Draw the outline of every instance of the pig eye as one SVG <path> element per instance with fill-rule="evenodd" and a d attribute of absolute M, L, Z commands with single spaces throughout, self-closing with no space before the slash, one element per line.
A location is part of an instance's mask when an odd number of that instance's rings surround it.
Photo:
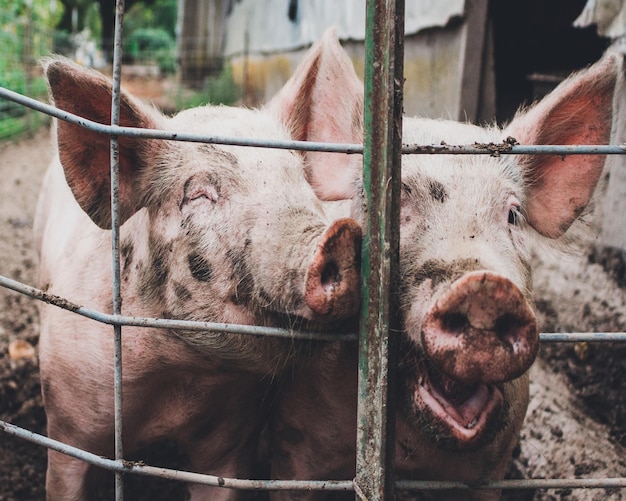
<path fill-rule="evenodd" d="M 192 194 L 189 196 L 189 200 L 195 200 L 203 198 L 214 201 L 216 197 L 209 196 L 209 194 L 205 192 L 197 192 Z"/>
<path fill-rule="evenodd" d="M 215 189 L 211 187 L 204 187 L 202 188 L 196 189 L 185 194 L 185 198 L 183 202 L 187 201 L 188 202 L 195 201 L 203 199 L 213 203 L 216 203 L 218 199 L 218 195 Z"/>
<path fill-rule="evenodd" d="M 508 214 L 508 223 L 511 225 L 519 226 L 521 218 L 520 208 L 518 205 L 514 205 L 510 207 Z"/>
<path fill-rule="evenodd" d="M 184 186 L 184 193 L 181 207 L 187 203 L 195 201 L 200 201 L 204 200 L 209 202 L 216 203 L 220 197 L 218 189 L 220 187 L 214 183 L 212 179 L 208 179 L 206 175 L 197 175 L 187 180 Z"/>

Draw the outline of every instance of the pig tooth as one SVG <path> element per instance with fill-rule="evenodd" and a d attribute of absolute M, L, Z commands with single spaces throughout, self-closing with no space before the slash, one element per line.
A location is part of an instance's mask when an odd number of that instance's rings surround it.
<path fill-rule="evenodd" d="M 475 417 L 472 421 L 467 424 L 466 427 L 468 429 L 472 429 L 478 422 L 478 417 Z"/>

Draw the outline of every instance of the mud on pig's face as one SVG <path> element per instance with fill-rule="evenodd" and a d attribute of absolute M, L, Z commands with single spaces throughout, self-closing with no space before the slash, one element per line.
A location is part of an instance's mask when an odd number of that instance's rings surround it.
<path fill-rule="evenodd" d="M 569 230 L 588 203 L 603 169 L 603 155 L 577 155 L 563 156 L 528 154 L 524 155 L 404 155 L 402 162 L 402 191 L 400 231 L 400 280 L 398 287 L 402 332 L 400 379 L 402 400 L 401 418 L 416 425 L 406 427 L 414 437 L 452 449 L 473 449 L 492 442 L 504 429 L 512 437 L 519 431 L 528 400 L 527 372 L 538 351 L 538 333 L 531 300 L 530 245 L 536 241 L 558 246 L 569 243 L 572 234 Z M 505 129 L 479 127 L 450 121 L 404 118 L 402 142 L 422 144 L 461 144 L 514 142 L 531 145 L 607 144 L 610 136 L 613 92 L 621 64 L 619 57 L 607 56 L 590 68 L 570 77 L 536 105 L 519 113 Z M 335 176 L 329 186 L 324 186 L 325 169 L 314 167 L 312 177 L 318 196 L 330 199 L 339 195 L 353 200 L 353 215 L 362 221 L 360 168 L 349 161 L 334 167 Z M 344 119 L 344 127 L 359 138 L 362 122 Z M 356 92 L 342 104 L 347 109 L 360 100 Z M 351 85 L 356 86 L 354 73 L 346 72 Z"/>

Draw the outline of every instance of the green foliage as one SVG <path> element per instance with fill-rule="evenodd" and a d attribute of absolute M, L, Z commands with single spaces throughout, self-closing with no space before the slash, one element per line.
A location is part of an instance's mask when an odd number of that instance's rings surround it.
<path fill-rule="evenodd" d="M 34 130 L 42 124 L 49 122 L 49 117 L 37 112 L 16 104 L 11 101 L 0 99 L 0 140 L 7 139 Z M 16 71 L 11 74 L 2 74 L 0 80 L 0 85 L 25 95 L 40 97 L 45 96 L 46 92 L 46 85 L 43 77 L 39 77 L 32 79 L 27 79 L 24 71 L 20 72 Z"/>
<path fill-rule="evenodd" d="M 175 39 L 176 26 L 178 13 L 178 0 L 155 0 L 151 8 L 154 16 L 154 26 L 163 28 L 168 32 L 173 39 Z"/>
<path fill-rule="evenodd" d="M 141 28 L 135 30 L 129 38 L 127 43 L 124 48 L 125 59 L 139 63 L 157 63 L 162 74 L 169 74 L 174 73 L 176 69 L 175 52 L 175 42 L 165 30 L 158 28 Z"/>
<path fill-rule="evenodd" d="M 45 100 L 45 81 L 40 76 L 36 63 L 42 56 L 55 52 L 68 54 L 72 48 L 71 35 L 66 31 L 53 31 L 61 19 L 67 19 L 71 9 L 75 7 L 78 13 L 78 31 L 88 28 L 92 38 L 101 39 L 102 27 L 98 1 L 93 0 L 5 0 L 0 1 L 0 86 L 33 97 Z M 176 72 L 175 47 L 175 32 L 178 4 L 178 0 L 145 0 L 136 2 L 126 13 L 124 30 L 125 44 L 125 56 L 133 61 L 157 64 L 164 75 Z M 28 130 L 33 126 L 48 119 L 43 115 L 6 100 L 0 99 L 0 139 Z M 210 95 L 214 95 L 226 92 L 211 90 Z"/>
<path fill-rule="evenodd" d="M 64 8 L 60 0 L 31 0 L 29 8 L 26 1 L 6 0 L 0 0 L 0 26 L 2 26 L 3 32 L 7 25 L 24 23 L 28 18 L 33 25 L 39 28 L 51 29 L 56 25 L 63 14 Z"/>
<path fill-rule="evenodd" d="M 177 0 L 155 0 L 148 6 L 143 2 L 136 2 L 126 13 L 124 22 L 125 36 L 124 53 L 126 60 L 143 63 L 156 63 L 162 74 L 171 74 L 176 72 L 175 45 L 175 29 L 177 14 Z"/>
<path fill-rule="evenodd" d="M 102 36 L 102 23 L 99 3 L 94 2 L 87 8 L 85 16 L 85 27 L 90 31 L 91 37 L 95 40 L 101 40 Z"/>
<path fill-rule="evenodd" d="M 28 6 L 25 1 L 7 0 L 0 0 L 0 68 L 0 86 L 31 97 L 45 99 L 46 91 L 45 84 L 38 71 L 36 61 L 42 56 L 50 53 L 52 44 L 52 29 L 64 11 L 58 0 L 31 0 Z M 16 134 L 31 130 L 38 124 L 46 120 L 42 115 L 7 100 L 0 99 L 0 138 L 6 138 Z"/>
<path fill-rule="evenodd" d="M 142 1 L 133 4 L 124 15 L 124 30 L 128 38 L 137 30 L 145 28 L 158 28 L 167 32 L 173 40 L 175 37 L 175 32 L 177 16 L 178 4 L 177 0 L 155 0 L 148 5 Z"/>
<path fill-rule="evenodd" d="M 153 54 L 160 50 L 174 50 L 174 41 L 171 37 L 165 30 L 158 28 L 141 28 L 134 31 L 130 36 L 128 42 L 128 51 L 136 55 L 144 53 L 145 54 Z"/>
<path fill-rule="evenodd" d="M 6 116 L 0 115 L 0 140 L 10 139 L 23 134 L 32 132 L 45 123 L 49 123 L 50 118 L 46 115 L 29 110 L 23 110 L 16 116 L 12 115 Z"/>
<path fill-rule="evenodd" d="M 175 51 L 169 49 L 167 50 L 160 50 L 156 52 L 155 57 L 157 63 L 161 74 L 173 74 L 176 72 L 177 68 L 175 53 Z"/>
<path fill-rule="evenodd" d="M 6 0 L 0 0 L 0 46 L 3 50 L 0 54 L 0 70 L 6 69 L 6 59 L 12 59 L 17 65 L 21 64 L 20 58 L 37 58 L 50 51 L 50 32 L 62 13 L 61 4 L 55 0 L 55 7 L 52 12 L 50 0 L 32 0 L 29 8 L 24 1 Z"/>
<path fill-rule="evenodd" d="M 221 72 L 217 77 L 209 78 L 205 85 L 207 101 L 212 104 L 219 104 L 232 105 L 241 98 L 241 90 L 237 84 L 235 83 L 230 65 L 225 65 Z"/>
<path fill-rule="evenodd" d="M 67 54 L 71 53 L 73 46 L 72 38 L 70 33 L 66 31 L 57 30 L 53 32 L 52 52 L 56 54 Z"/>
<path fill-rule="evenodd" d="M 127 40 L 132 36 L 135 31 L 144 28 L 154 27 L 154 14 L 151 9 L 147 7 L 143 2 L 137 2 L 130 7 L 125 13 L 124 18 L 124 38 Z"/>
<path fill-rule="evenodd" d="M 225 65 L 222 71 L 219 75 L 208 78 L 200 92 L 181 94 L 176 98 L 176 105 L 177 109 L 184 109 L 199 106 L 206 104 L 218 104 L 231 105 L 237 102 L 241 97 L 241 89 L 234 82 L 231 66 Z"/>

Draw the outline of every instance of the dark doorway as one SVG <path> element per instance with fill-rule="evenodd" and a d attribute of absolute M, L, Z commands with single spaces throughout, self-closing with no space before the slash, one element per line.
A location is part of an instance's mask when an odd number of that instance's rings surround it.
<path fill-rule="evenodd" d="M 586 0 L 491 0 L 489 4 L 489 12 L 493 27 L 496 86 L 496 118 L 499 123 L 508 122 L 520 105 L 529 104 L 546 92 L 560 78 L 597 60 L 611 42 L 597 35 L 595 26 L 583 29 L 572 27 L 573 22 L 583 10 Z"/>

